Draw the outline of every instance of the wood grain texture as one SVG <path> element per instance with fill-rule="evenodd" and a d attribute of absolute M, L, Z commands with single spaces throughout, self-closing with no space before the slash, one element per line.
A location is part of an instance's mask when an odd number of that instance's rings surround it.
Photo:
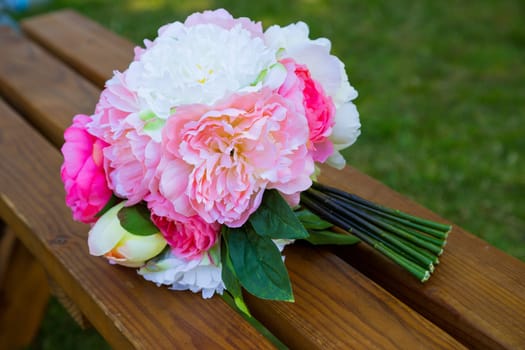
<path fill-rule="evenodd" d="M 14 232 L 10 229 L 3 223 L 0 222 L 0 290 L 2 289 L 5 275 L 8 268 L 12 253 L 15 245 L 16 239 Z"/>
<path fill-rule="evenodd" d="M 131 348 L 145 349 L 178 348 L 184 349 L 221 348 L 272 348 L 269 343 L 218 297 L 205 301 L 198 295 L 190 293 L 175 293 L 165 288 L 159 288 L 136 275 L 136 270 L 111 266 L 103 259 L 88 255 L 86 242 L 88 226 L 73 222 L 70 211 L 64 204 L 64 194 L 58 171 L 62 161 L 59 152 L 4 104 L 0 104 L 0 216 L 15 232 L 25 245 L 46 268 L 51 276 L 66 292 L 114 348 L 124 349 Z"/>
<path fill-rule="evenodd" d="M 25 117 L 31 120 L 32 125 L 50 137 L 55 145 L 61 145 L 63 141 L 63 126 L 69 124 L 73 115 L 82 113 L 87 114 L 92 114 L 98 99 L 99 90 L 92 84 L 83 79 L 76 79 L 77 75 L 73 70 L 62 64 L 55 58 L 48 54 L 40 47 L 30 42 L 7 27 L 0 26 L 0 41 L 2 45 L 2 51 L 9 53 L 0 55 L 0 69 L 2 73 L 0 77 L 0 94 L 19 110 L 23 110 Z M 48 85 L 44 87 L 33 82 L 46 81 Z M 44 117 L 43 113 L 51 113 L 52 116 Z M 80 95 L 78 91 L 84 92 Z"/>
<path fill-rule="evenodd" d="M 399 298 L 465 343 L 473 347 L 506 348 L 518 348 L 525 344 L 524 323 L 524 301 L 525 265 L 459 228 L 455 227 L 436 273 L 427 284 L 423 285 L 412 279 L 400 269 L 366 246 L 362 245 L 334 250 L 339 255 L 358 268 L 393 293 Z M 373 179 L 352 168 L 348 168 L 341 172 L 325 168 L 321 180 L 325 183 L 335 185 L 386 205 L 434 219 L 439 219 L 435 214 L 412 202 Z M 80 57 L 81 62 L 68 62 L 73 66 L 85 64 L 99 65 L 89 53 L 98 51 L 95 42 L 91 42 L 92 47 L 86 51 L 86 56 Z M 62 46 L 53 37 L 42 35 L 39 41 L 47 46 Z M 35 19 L 25 20 L 24 28 L 28 28 Z M 59 50 L 67 52 L 67 45 Z M 79 32 L 75 35 L 82 36 L 87 34 Z M 120 62 L 121 67 L 129 62 Z"/>
<path fill-rule="evenodd" d="M 342 344 L 353 347 L 358 347 L 370 337 L 375 337 L 378 344 L 391 345 L 395 343 L 392 339 L 401 338 L 412 344 L 420 343 L 432 348 L 442 348 L 459 347 L 459 344 L 446 334 L 416 313 L 398 302 L 394 298 L 376 285 L 373 293 L 363 292 L 361 287 L 353 284 L 353 278 L 358 278 L 359 273 L 349 267 L 343 261 L 332 255 L 332 259 L 337 259 L 340 266 L 332 272 L 332 276 L 329 280 L 333 285 L 344 284 L 346 289 L 345 293 L 352 295 L 363 305 L 391 305 L 387 313 L 383 314 L 376 312 L 367 313 L 364 307 L 359 317 L 364 321 L 358 324 L 354 321 L 356 317 L 353 310 L 356 303 L 351 305 L 347 308 L 340 308 L 336 315 L 331 308 L 319 309 L 320 313 L 327 315 L 324 319 L 311 317 L 308 305 L 305 301 L 302 307 L 291 304 L 280 303 L 278 309 L 265 307 L 265 302 L 257 300 L 252 305 L 262 305 L 259 309 L 267 313 L 265 320 L 271 320 L 275 330 L 281 329 L 304 330 L 308 328 L 308 332 L 280 332 L 283 342 L 301 346 L 315 344 L 319 347 L 328 348 L 338 348 Z M 345 302 L 334 294 L 323 292 L 318 290 L 315 295 L 322 305 L 341 305 Z M 315 280 L 317 272 L 316 263 L 304 260 L 301 267 L 302 273 L 311 281 Z M 31 100 L 33 108 L 40 111 L 41 118 L 53 118 L 53 112 L 40 105 L 38 100 Z M 48 60 L 37 60 L 42 63 L 32 69 L 41 69 L 52 70 L 56 64 Z M 300 285 L 295 286 L 296 293 L 308 296 L 310 287 L 306 285 Z M 39 80 L 33 79 L 31 83 L 44 89 L 51 83 L 44 79 Z M 328 323 L 337 321 L 339 332 L 335 337 L 332 328 L 327 326 L 327 319 Z M 85 250 L 85 241 L 79 238 L 73 249 L 80 249 Z M 383 332 L 377 332 L 371 325 L 376 323 L 383 325 L 387 330 Z M 29 79 L 33 74 L 28 66 L 24 76 L 18 76 L 18 79 Z M 187 298 L 189 293 L 180 293 L 171 297 L 180 300 L 179 294 Z M 74 72 L 66 81 L 80 79 Z M 90 91 L 78 90 L 79 95 L 91 93 Z M 63 203 L 56 202 L 55 206 L 61 206 L 68 212 Z M 18 38 L 19 41 L 26 41 L 27 46 L 33 45 L 23 38 Z M 69 122 L 59 127 L 62 131 L 68 126 Z M 346 274 L 340 271 L 345 269 L 353 271 Z M 64 262 L 65 265 L 74 263 L 70 260 Z M 399 319 L 405 320 L 404 324 L 397 323 Z M 119 322 L 131 322 L 128 318 Z M 299 256 L 291 250 L 292 256 Z M 354 333 L 352 337 L 347 336 L 350 332 Z M 59 181 L 57 172 L 55 182 Z M 12 96 L 17 93 L 12 90 Z M 68 104 L 65 99 L 62 104 Z M 108 270 L 106 276 L 111 276 Z M 88 94 L 87 99 L 93 97 Z M 136 280 L 141 278 L 132 276 Z M 55 86 L 60 84 L 54 81 Z M 149 282 L 138 281 L 144 284 Z M 0 76 L 4 73 L 0 70 Z M 106 303 L 105 299 L 100 303 Z M 274 312 L 281 309 L 279 313 Z M 82 231 L 86 231 L 85 226 Z"/>
<path fill-rule="evenodd" d="M 55 55 L 81 73 L 88 79 L 100 87 L 103 87 L 105 82 L 114 70 L 124 71 L 133 57 L 133 44 L 103 27 L 97 23 L 86 18 L 71 10 L 63 10 L 39 16 L 23 22 L 22 25 L 25 33 L 34 41 L 40 44 Z M 86 56 L 95 61 L 96 65 L 84 59 Z M 94 45 L 98 50 L 93 50 Z"/>
<path fill-rule="evenodd" d="M 312 247 L 308 244 L 297 243 L 285 249 L 285 261 L 291 278 L 295 299 L 295 304 L 260 300 L 247 294 L 248 305 L 256 317 L 266 324 L 277 336 L 288 341 L 292 348 L 301 349 L 309 348 L 322 349 L 458 349 L 464 347 L 397 299 L 385 293 L 383 289 L 328 251 Z"/>
<path fill-rule="evenodd" d="M 78 306 L 56 282 L 52 278 L 48 278 L 48 283 L 50 292 L 59 302 L 66 311 L 82 330 L 84 330 L 92 327 L 91 323 L 87 319 L 82 312 Z"/>
<path fill-rule="evenodd" d="M 455 225 L 454 225 L 444 253 L 440 258 L 440 263 L 431 279 L 424 284 L 408 277 L 407 273 L 365 245 L 333 249 L 334 252 L 391 292 L 408 305 L 472 348 L 514 349 L 525 348 L 525 264 L 517 259 L 506 254 Z M 353 192 L 373 201 L 423 217 L 442 222 L 446 220 L 395 192 L 386 186 L 355 169 L 348 168 L 340 172 L 325 168 L 320 181 Z"/>
<path fill-rule="evenodd" d="M 49 289 L 47 283 L 47 276 L 42 266 L 31 254 L 20 241 L 14 241 L 6 273 L 0 281 L 0 349 L 20 349 L 29 346 L 39 329 L 49 298 Z"/>

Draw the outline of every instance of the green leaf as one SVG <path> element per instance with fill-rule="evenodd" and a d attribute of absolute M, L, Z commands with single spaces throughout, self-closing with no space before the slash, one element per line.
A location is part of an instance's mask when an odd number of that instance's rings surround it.
<path fill-rule="evenodd" d="M 287 301 L 294 301 L 290 282 L 288 274 L 280 253 L 276 246 L 269 237 L 264 237 L 255 233 L 253 229 L 249 224 L 245 224 L 242 228 L 228 228 L 224 235 L 228 248 L 233 268 L 242 286 L 250 293 L 260 298 L 265 299 Z"/>
<path fill-rule="evenodd" d="M 316 245 L 351 245 L 360 242 L 360 239 L 355 236 L 341 233 L 337 233 L 330 231 L 310 231 L 310 236 L 306 240 L 310 243 Z"/>
<path fill-rule="evenodd" d="M 294 212 L 296 216 L 307 230 L 324 230 L 330 228 L 334 226 L 333 224 L 327 221 L 323 220 L 318 216 L 314 214 L 310 211 L 306 209 L 301 209 Z"/>
<path fill-rule="evenodd" d="M 140 203 L 130 207 L 124 207 L 119 211 L 117 215 L 120 221 L 121 226 L 130 233 L 133 234 L 143 236 L 151 235 L 159 233 L 159 229 L 152 223 L 150 217 L 150 213 L 148 209 L 145 204 Z"/>
<path fill-rule="evenodd" d="M 106 204 L 106 205 L 94 216 L 98 218 L 105 214 L 108 211 L 113 207 L 122 201 L 122 199 L 118 197 L 117 197 L 113 194 L 110 198 Z"/>
<path fill-rule="evenodd" d="M 261 204 L 257 210 L 250 216 L 249 221 L 258 235 L 271 238 L 296 239 L 303 239 L 308 237 L 308 233 L 286 201 L 282 197 L 277 190 L 266 190 L 263 197 Z"/>
<path fill-rule="evenodd" d="M 228 292 L 232 297 L 236 307 L 241 311 L 247 315 L 251 316 L 249 310 L 244 301 L 243 297 L 240 283 L 235 273 L 231 259 L 229 253 L 228 245 L 224 236 L 226 233 L 227 229 L 224 225 L 221 234 L 223 238 L 221 242 L 221 253 L 222 275 L 222 279 L 224 283 L 225 287 Z"/>

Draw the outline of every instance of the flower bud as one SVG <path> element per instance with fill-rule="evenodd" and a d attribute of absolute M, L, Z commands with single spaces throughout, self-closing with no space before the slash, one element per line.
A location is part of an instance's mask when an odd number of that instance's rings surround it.
<path fill-rule="evenodd" d="M 103 214 L 90 230 L 88 239 L 89 253 L 95 256 L 104 256 L 112 263 L 118 264 L 129 267 L 138 267 L 143 265 L 148 260 L 156 256 L 163 250 L 166 245 L 166 241 L 160 232 L 150 235 L 145 236 L 132 234 L 122 227 L 117 215 L 120 209 L 124 207 L 125 202 L 121 202 Z"/>

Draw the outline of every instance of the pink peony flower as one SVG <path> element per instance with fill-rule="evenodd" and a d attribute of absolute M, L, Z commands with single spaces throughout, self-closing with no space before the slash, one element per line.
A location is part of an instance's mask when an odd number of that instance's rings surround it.
<path fill-rule="evenodd" d="M 168 156 L 161 160 L 157 172 L 150 183 L 150 192 L 145 198 L 151 212 L 155 215 L 168 217 L 172 220 L 183 221 L 188 217 L 198 214 L 191 206 L 186 192 L 188 187 L 189 175 L 192 170 L 192 166 L 188 164 L 181 159 Z"/>
<path fill-rule="evenodd" d="M 262 40 L 264 36 L 263 34 L 261 22 L 252 22 L 249 18 L 243 17 L 235 19 L 229 12 L 223 9 L 219 9 L 212 11 L 205 11 L 201 13 L 195 13 L 189 16 L 183 24 L 188 27 L 203 24 L 213 24 L 228 30 L 238 25 L 251 33 L 253 37 L 260 37 Z"/>
<path fill-rule="evenodd" d="M 283 84 L 279 89 L 278 93 L 286 98 L 297 101 L 297 93 L 303 94 L 301 100 L 308 123 L 309 131 L 310 129 L 309 146 L 314 160 L 323 163 L 334 153 L 334 147 L 329 137 L 332 133 L 332 129 L 335 123 L 335 107 L 330 97 L 325 94 L 321 85 L 311 77 L 309 70 L 305 65 L 297 64 L 292 58 L 288 58 L 281 61 L 287 71 L 287 76 Z"/>
<path fill-rule="evenodd" d="M 102 93 L 93 116 L 93 120 L 89 125 L 89 132 L 106 141 L 110 145 L 104 149 L 104 166 L 107 176 L 108 187 L 117 195 L 128 199 L 128 205 L 133 205 L 142 200 L 149 192 L 149 182 L 153 176 L 160 157 L 160 143 L 153 140 L 151 135 L 143 131 L 148 121 L 146 117 L 141 118 L 139 102 L 135 92 L 128 89 L 126 81 L 127 77 L 126 73 L 115 72 L 114 77 L 107 82 L 105 89 Z"/>
<path fill-rule="evenodd" d="M 73 123 L 64 133 L 65 142 L 61 150 L 64 157 L 64 162 L 61 168 L 61 175 L 64 185 L 66 193 L 66 203 L 71 209 L 75 220 L 86 223 L 92 223 L 96 221 L 95 215 L 104 207 L 109 200 L 112 194 L 106 182 L 106 177 L 103 165 L 103 149 L 108 146 L 104 141 L 94 136 L 87 132 L 86 126 L 91 120 L 90 116 L 82 115 L 78 115 L 73 118 Z"/>
<path fill-rule="evenodd" d="M 110 187 L 119 197 L 127 198 L 128 205 L 132 205 L 137 203 L 144 199 L 149 193 L 149 185 L 151 180 L 155 174 L 160 157 L 160 143 L 154 141 L 148 135 L 140 134 L 134 129 L 129 129 L 120 138 L 115 140 L 114 143 L 104 149 L 105 162 L 104 163 Z"/>
<path fill-rule="evenodd" d="M 94 135 L 111 144 L 115 139 L 119 138 L 128 125 L 122 122 L 131 114 L 140 110 L 138 99 L 135 93 L 129 90 L 126 86 L 126 73 L 121 73 L 116 71 L 111 79 L 106 82 L 105 88 L 102 92 L 94 114 L 92 117 L 92 121 L 88 126 L 89 132 Z"/>
<path fill-rule="evenodd" d="M 166 217 L 151 215 L 152 220 L 159 229 L 166 240 L 171 247 L 175 256 L 189 260 L 199 259 L 202 258 L 202 254 L 206 253 L 216 242 L 218 238 L 220 229 L 220 225 L 216 223 L 212 224 L 207 223 L 198 216 L 194 216 L 187 218 L 185 222 L 173 221 Z"/>
<path fill-rule="evenodd" d="M 310 176 L 314 170 L 313 161 L 306 147 L 308 140 L 308 127 L 303 112 L 299 113 L 291 102 L 268 89 L 253 93 L 235 94 L 213 106 L 199 105 L 188 105 L 179 107 L 176 112 L 167 122 L 163 130 L 163 157 L 160 162 L 158 176 L 160 180 L 156 197 L 150 204 L 153 212 L 157 212 L 155 203 L 170 202 L 177 211 L 167 213 L 170 218 L 176 217 L 181 212 L 195 212 L 208 223 L 218 222 L 233 227 L 240 227 L 259 206 L 265 188 L 274 188 L 293 199 L 295 194 L 308 188 L 311 184 Z M 165 205 L 161 208 L 165 210 L 170 208 Z"/>

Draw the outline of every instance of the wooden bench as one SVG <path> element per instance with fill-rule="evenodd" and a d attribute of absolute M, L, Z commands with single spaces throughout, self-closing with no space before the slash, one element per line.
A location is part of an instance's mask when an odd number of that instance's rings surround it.
<path fill-rule="evenodd" d="M 206 348 L 271 348 L 272 344 L 219 297 L 206 300 L 190 292 L 173 292 L 143 280 L 133 269 L 111 266 L 103 259 L 89 256 L 86 242 L 88 227 L 74 222 L 64 202 L 64 194 L 58 171 L 62 161 L 59 149 L 63 141 L 63 133 L 76 113 L 92 114 L 101 89 L 113 70 L 126 68 L 133 55 L 133 44 L 72 11 L 64 10 L 28 19 L 22 22 L 23 35 L 2 27 L 0 31 L 0 175 L 0 218 L 6 225 L 0 240 L 0 260 L 10 263 L 7 270 L 0 268 L 0 286 L 5 297 L 16 287 L 29 294 L 44 290 L 41 300 L 32 304 L 45 305 L 48 287 L 41 273 L 17 272 L 17 279 L 30 281 L 22 286 L 6 276 L 15 269 L 17 258 L 25 253 L 24 261 L 36 261 L 114 349 Z M 247 295 L 247 301 L 256 318 L 284 343 L 292 348 L 398 348 L 402 349 L 417 348 L 525 348 L 525 263 L 507 255 L 454 225 L 446 251 L 434 276 L 424 286 L 364 244 L 340 248 L 313 248 L 305 244 L 297 244 L 286 249 L 286 264 L 289 270 L 296 300 L 294 304 L 259 300 Z M 355 169 L 349 167 L 342 171 L 323 169 L 322 182 L 332 184 L 383 204 L 436 220 L 443 219 Z M 0 325 L 10 325 L 0 330 L 0 348 L 19 346 L 30 340 L 35 328 L 30 326 L 25 340 L 16 340 L 13 334 L 26 323 L 25 317 L 14 319 L 1 309 Z M 30 302 L 16 304 L 18 315 L 30 315 L 32 306 Z M 12 310 L 15 301 L 7 298 L 0 307 Z M 24 249 L 13 250 L 14 245 Z"/>

